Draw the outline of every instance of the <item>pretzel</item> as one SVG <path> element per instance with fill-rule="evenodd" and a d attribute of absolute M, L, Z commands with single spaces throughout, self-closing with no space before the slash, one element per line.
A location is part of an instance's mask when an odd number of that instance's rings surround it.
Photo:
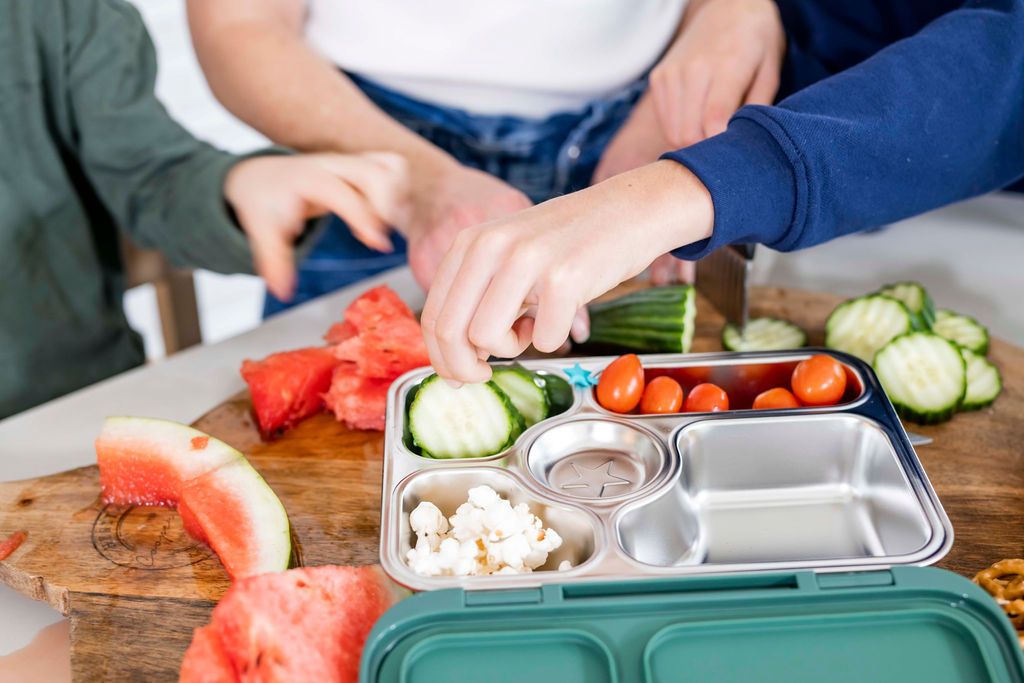
<path fill-rule="evenodd" d="M 973 581 L 991 594 L 1007 615 L 1011 622 L 1018 631 L 1018 638 L 1024 648 L 1024 559 L 1005 559 L 997 562 L 990 567 L 977 573 Z"/>

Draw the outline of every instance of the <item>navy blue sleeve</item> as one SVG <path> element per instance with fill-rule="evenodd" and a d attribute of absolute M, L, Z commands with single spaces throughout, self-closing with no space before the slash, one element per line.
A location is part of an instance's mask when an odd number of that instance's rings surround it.
<path fill-rule="evenodd" d="M 1024 176 L 1024 0 L 990 0 L 972 3 L 941 16 L 913 36 L 890 45 L 859 64 L 803 90 L 772 107 L 750 106 L 738 110 L 725 133 L 664 156 L 685 165 L 707 185 L 715 207 L 715 222 L 712 237 L 674 251 L 681 258 L 696 259 L 725 244 L 757 241 L 781 252 L 808 247 L 842 235 L 875 227 L 1008 185 Z"/>
<path fill-rule="evenodd" d="M 827 77 L 854 66 L 892 43 L 915 34 L 934 19 L 963 5 L 963 0 L 859 0 L 855 2 L 836 2 L 832 0 L 776 0 L 787 39 L 786 54 L 781 72 L 779 95 L 784 97 Z"/>

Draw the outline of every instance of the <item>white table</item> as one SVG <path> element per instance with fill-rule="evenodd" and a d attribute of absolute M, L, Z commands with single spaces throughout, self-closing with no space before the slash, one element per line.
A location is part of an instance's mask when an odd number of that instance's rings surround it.
<path fill-rule="evenodd" d="M 254 330 L 219 343 L 191 348 L 163 361 L 143 366 L 50 402 L 0 422 L 0 482 L 39 477 L 94 463 L 93 441 L 105 416 L 117 414 L 153 416 L 189 423 L 244 387 L 238 371 L 244 358 L 258 358 L 282 350 L 322 344 L 322 336 L 331 324 L 340 320 L 346 305 L 367 288 L 386 282 L 412 307 L 422 306 L 423 295 L 406 268 L 399 268 L 280 314 Z M 61 619 L 60 615 L 44 604 L 29 599 L 5 587 L 0 587 L 0 657 L 26 646 L 42 628 Z"/>

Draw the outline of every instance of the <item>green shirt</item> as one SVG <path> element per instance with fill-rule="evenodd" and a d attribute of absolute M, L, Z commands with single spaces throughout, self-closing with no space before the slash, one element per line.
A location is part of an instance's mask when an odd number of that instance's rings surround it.
<path fill-rule="evenodd" d="M 119 0 L 6 0 L 0 4 L 0 338 L 0 418 L 143 363 L 141 338 L 128 326 L 122 307 L 124 287 L 118 230 L 126 232 L 138 245 L 160 249 L 172 263 L 224 272 L 251 272 L 251 257 L 244 235 L 233 221 L 223 198 L 224 176 L 238 159 L 196 140 L 171 119 L 154 95 L 155 52 L 136 9 Z"/>

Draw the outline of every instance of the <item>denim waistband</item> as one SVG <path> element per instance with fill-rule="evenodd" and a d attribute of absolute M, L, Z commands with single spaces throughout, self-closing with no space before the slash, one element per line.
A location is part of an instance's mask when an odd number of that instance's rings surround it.
<path fill-rule="evenodd" d="M 376 104 L 400 121 L 414 121 L 418 130 L 434 127 L 473 141 L 476 148 L 483 153 L 529 154 L 536 145 L 554 138 L 565 139 L 574 131 L 589 123 L 595 125 L 611 118 L 622 118 L 621 108 L 630 108 L 646 87 L 646 76 L 607 96 L 593 101 L 579 111 L 558 113 L 546 118 L 534 119 L 503 115 L 479 115 L 460 109 L 441 106 L 414 99 L 353 73 L 347 73 L 353 82 Z"/>

